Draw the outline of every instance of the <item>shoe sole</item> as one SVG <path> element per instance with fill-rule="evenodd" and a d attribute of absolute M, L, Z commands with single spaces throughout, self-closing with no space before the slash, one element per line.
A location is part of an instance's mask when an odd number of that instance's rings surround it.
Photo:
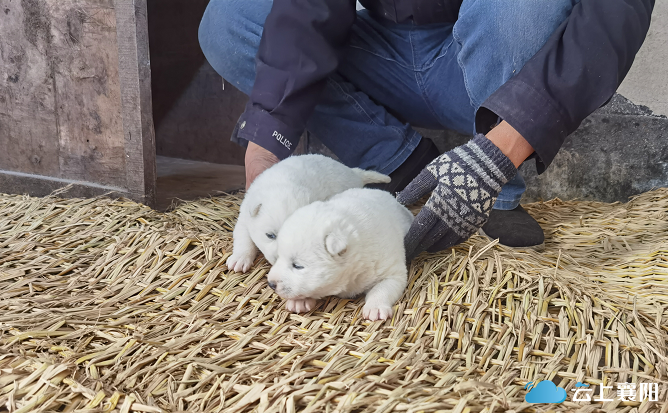
<path fill-rule="evenodd" d="M 520 249 L 529 249 L 534 250 L 538 252 L 543 252 L 545 249 L 545 242 L 542 243 L 537 245 L 531 246 L 526 246 L 520 247 L 510 246 L 503 244 L 499 242 L 499 244 L 509 248 Z M 489 236 L 484 232 L 482 228 L 478 229 L 478 234 L 487 238 L 491 241 L 497 240 L 496 239 Z"/>

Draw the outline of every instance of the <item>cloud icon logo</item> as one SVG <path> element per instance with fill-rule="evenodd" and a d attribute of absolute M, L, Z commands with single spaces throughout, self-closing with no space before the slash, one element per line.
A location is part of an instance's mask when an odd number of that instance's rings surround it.
<path fill-rule="evenodd" d="M 525 401 L 529 403 L 561 403 L 566 400 L 567 395 L 566 390 L 555 385 L 552 381 L 545 380 L 538 383 L 534 386 L 531 389 L 525 396 Z"/>

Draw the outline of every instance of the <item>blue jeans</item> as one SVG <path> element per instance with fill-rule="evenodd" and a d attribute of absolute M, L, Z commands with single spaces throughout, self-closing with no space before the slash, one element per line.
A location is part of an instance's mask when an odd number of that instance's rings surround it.
<path fill-rule="evenodd" d="M 338 71 L 328 79 L 322 98 L 307 125 L 307 130 L 324 143 L 345 165 L 390 173 L 405 161 L 423 138 L 411 126 L 432 129 L 449 129 L 469 134 L 475 133 L 474 119 L 476 111 L 488 97 L 515 74 L 541 48 L 548 38 L 569 15 L 577 0 L 464 0 L 457 23 L 418 26 L 411 23 L 399 24 L 374 18 L 365 10 L 360 9 Z M 263 29 L 263 24 L 272 6 L 272 0 L 211 0 L 200 26 L 199 36 L 202 49 L 209 62 L 220 75 L 247 95 L 251 93 L 255 77 L 255 58 Z M 494 208 L 507 210 L 516 208 L 526 187 L 520 173 L 503 187 Z"/>

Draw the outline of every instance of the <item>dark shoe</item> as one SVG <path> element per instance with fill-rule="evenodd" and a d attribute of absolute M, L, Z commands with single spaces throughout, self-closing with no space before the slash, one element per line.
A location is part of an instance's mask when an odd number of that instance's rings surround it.
<path fill-rule="evenodd" d="M 419 144 L 405 162 L 389 175 L 393 180 L 387 184 L 377 184 L 367 185 L 368 188 L 382 189 L 389 192 L 393 195 L 402 190 L 432 161 L 441 154 L 435 144 L 429 138 L 422 138 Z"/>
<path fill-rule="evenodd" d="M 493 209 L 490 214 L 489 220 L 483 225 L 482 230 L 487 237 L 494 239 L 499 239 L 500 244 L 512 247 L 532 247 L 544 244 L 544 234 L 542 229 L 536 220 L 531 217 L 521 206 L 519 206 L 512 210 L 499 210 Z"/>

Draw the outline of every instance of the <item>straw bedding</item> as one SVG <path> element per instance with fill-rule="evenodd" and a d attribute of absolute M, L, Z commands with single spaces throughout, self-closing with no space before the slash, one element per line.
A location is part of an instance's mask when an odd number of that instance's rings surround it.
<path fill-rule="evenodd" d="M 224 263 L 231 250 L 231 232 L 241 199 L 231 195 L 188 203 L 164 214 L 126 200 L 37 198 L 0 195 L 0 411 L 160 412 L 286 412 L 548 411 L 667 411 L 668 403 L 619 401 L 613 388 L 606 391 L 615 401 L 595 404 L 571 402 L 576 381 L 597 385 L 615 386 L 619 382 L 660 383 L 660 400 L 666 400 L 668 317 L 668 189 L 643 194 L 627 204 L 549 201 L 526 206 L 547 232 L 544 251 L 507 249 L 478 236 L 452 250 L 436 255 L 423 254 L 411 264 L 409 287 L 388 322 L 368 322 L 361 319 L 361 301 L 324 299 L 311 314 L 287 314 L 280 299 L 266 285 L 267 264 L 260 258 L 248 274 L 230 274 Z M 524 402 L 525 383 L 548 379 L 569 391 L 563 404 L 533 405 Z"/>

